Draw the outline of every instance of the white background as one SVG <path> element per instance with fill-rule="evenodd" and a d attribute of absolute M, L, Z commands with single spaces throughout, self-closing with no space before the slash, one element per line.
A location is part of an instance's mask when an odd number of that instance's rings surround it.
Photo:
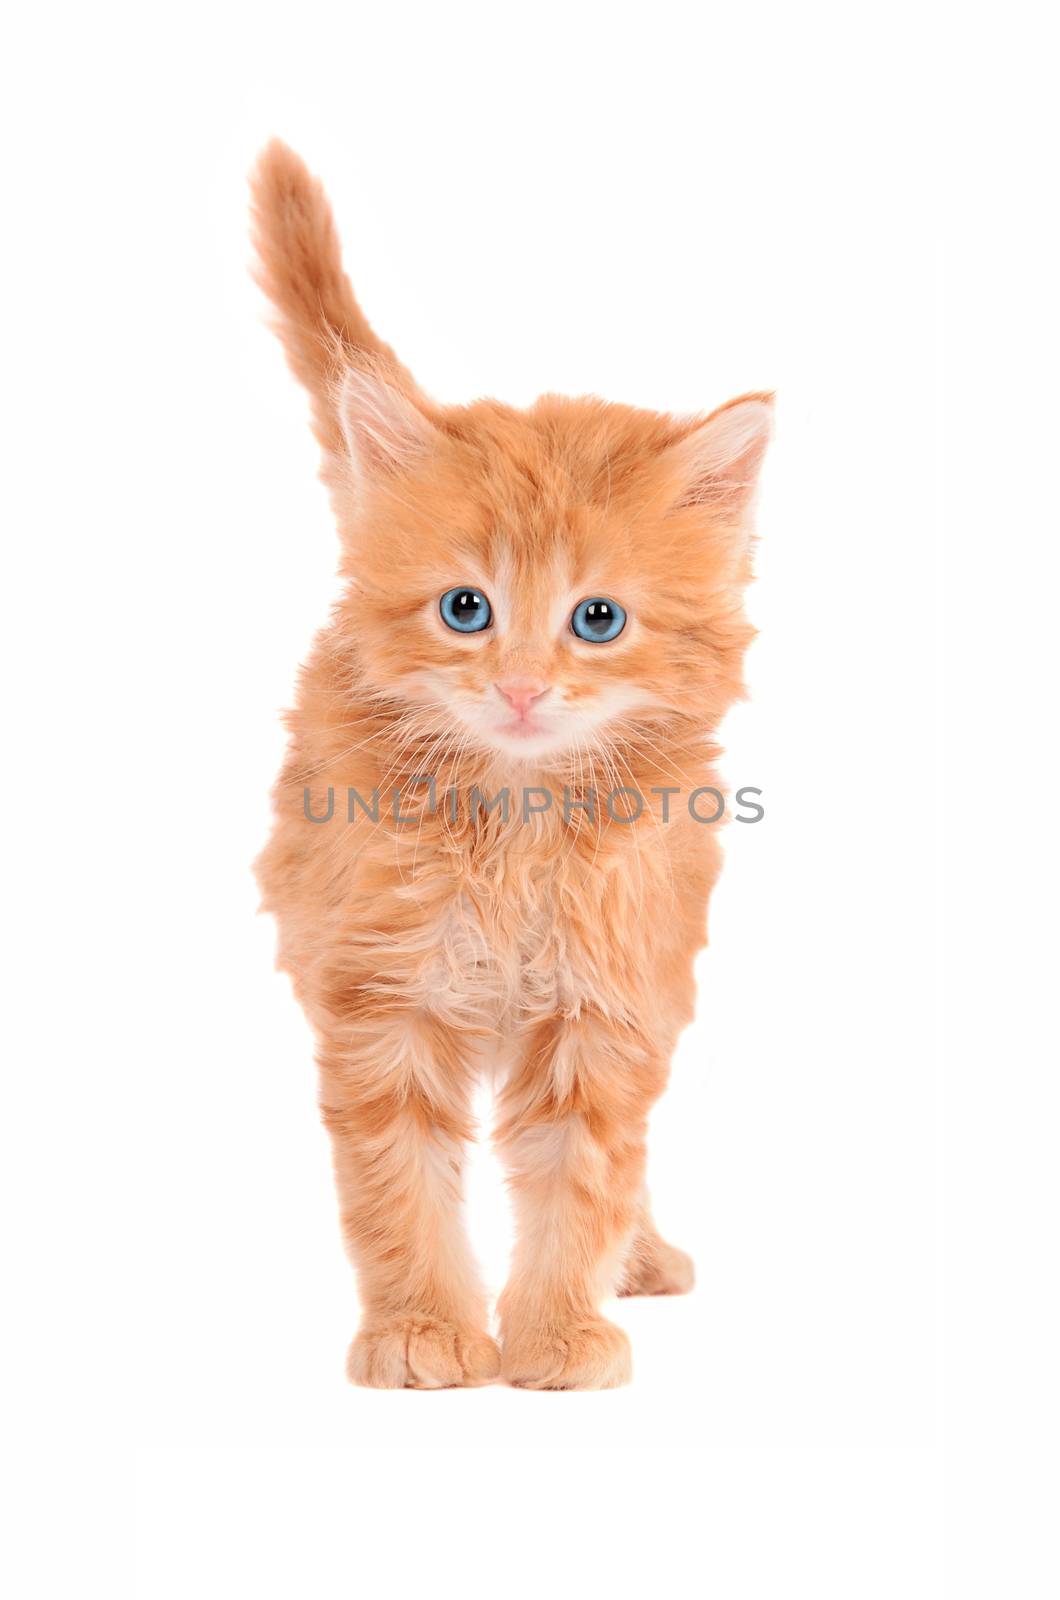
<path fill-rule="evenodd" d="M 1025 1007 L 1052 980 L 1048 916 L 1032 903 L 1055 859 L 1046 817 L 1052 724 L 1025 697 L 1046 675 L 1055 520 L 1028 486 L 1056 441 L 1045 383 L 1055 370 L 1054 262 L 1040 161 L 1050 134 L 1042 42 L 1016 12 L 997 39 L 964 8 L 483 6 L 64 8 L 21 21 L 6 63 L 9 371 L 5 615 L 12 952 L 6 1160 L 16 1531 L 14 1594 L 271 1595 L 688 1593 L 749 1600 L 1056 1594 L 1047 1523 L 1056 1508 L 1054 1052 Z M 591 1395 L 354 1391 L 341 1370 L 356 1314 L 315 1107 L 310 1036 L 273 959 L 248 866 L 263 842 L 294 671 L 334 592 L 335 545 L 304 410 L 247 277 L 245 172 L 270 134 L 285 136 L 326 179 L 361 303 L 425 386 L 448 401 L 489 393 L 519 404 L 550 388 L 677 410 L 708 409 L 743 389 L 776 387 L 779 422 L 763 490 L 750 701 L 726 724 L 727 777 L 765 790 L 765 822 L 731 829 L 698 1008 L 655 1120 L 651 1178 L 662 1230 L 697 1258 L 694 1296 L 613 1307 L 635 1344 L 632 1387 Z M 472 1168 L 470 1223 L 492 1286 L 502 1283 L 509 1226 L 501 1177 L 486 1149 Z M 954 912 L 941 922 L 941 857 L 949 852 Z M 941 1006 L 946 963 L 952 975 L 949 1066 Z"/>

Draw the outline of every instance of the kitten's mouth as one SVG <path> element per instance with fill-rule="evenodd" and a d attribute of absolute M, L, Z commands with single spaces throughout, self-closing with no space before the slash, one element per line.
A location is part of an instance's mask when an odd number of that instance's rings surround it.
<path fill-rule="evenodd" d="M 525 717 L 513 717 L 492 725 L 487 736 L 495 748 L 512 756 L 533 759 L 555 753 L 564 743 L 563 731 L 553 720 L 529 716 Z"/>

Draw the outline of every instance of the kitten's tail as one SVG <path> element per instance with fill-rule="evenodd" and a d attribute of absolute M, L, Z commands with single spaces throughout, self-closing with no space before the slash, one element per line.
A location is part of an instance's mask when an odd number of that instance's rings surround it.
<path fill-rule="evenodd" d="M 377 337 L 360 308 L 342 267 L 340 248 L 330 207 L 321 183 L 310 174 L 302 159 L 277 138 L 263 149 L 251 178 L 253 240 L 258 258 L 255 279 L 279 312 L 275 326 L 293 371 L 310 393 L 315 432 L 325 450 L 337 450 L 341 437 L 334 401 L 336 375 L 360 353 L 391 375 L 399 386 L 415 393 L 414 383 L 389 347 Z"/>

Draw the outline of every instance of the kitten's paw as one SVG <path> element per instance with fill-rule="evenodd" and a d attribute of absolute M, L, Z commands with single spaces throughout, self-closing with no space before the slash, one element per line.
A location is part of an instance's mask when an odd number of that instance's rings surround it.
<path fill-rule="evenodd" d="M 592 1318 L 559 1328 L 532 1327 L 512 1330 L 503 1338 L 502 1377 L 513 1386 L 535 1389 L 598 1389 L 618 1387 L 628 1382 L 631 1376 L 630 1342 L 623 1330 L 601 1318 Z"/>
<path fill-rule="evenodd" d="M 455 1325 L 425 1316 L 404 1315 L 366 1321 L 350 1346 L 346 1372 L 352 1383 L 370 1387 L 431 1389 L 485 1384 L 498 1376 L 501 1356 L 495 1341 L 486 1334 L 459 1329 Z"/>
<path fill-rule="evenodd" d="M 685 1252 L 657 1238 L 653 1240 L 650 1249 L 642 1252 L 635 1246 L 618 1289 L 619 1296 L 634 1296 L 675 1295 L 689 1293 L 696 1282 L 693 1259 Z"/>

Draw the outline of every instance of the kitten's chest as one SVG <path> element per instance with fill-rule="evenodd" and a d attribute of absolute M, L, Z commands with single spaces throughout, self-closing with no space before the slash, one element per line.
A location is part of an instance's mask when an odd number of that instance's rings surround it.
<path fill-rule="evenodd" d="M 427 976 L 424 999 L 452 1023 L 483 1026 L 500 1036 L 561 1014 L 574 1016 L 590 1004 L 619 1013 L 629 1005 L 633 966 L 643 971 L 643 960 L 631 964 L 632 932 L 643 911 L 643 895 L 652 875 L 634 852 L 628 861 L 598 848 L 580 863 L 569 846 L 556 850 L 513 854 L 481 873 L 467 872 L 452 891 L 437 922 L 435 948 Z"/>
<path fill-rule="evenodd" d="M 586 978 L 571 939 L 571 930 L 559 904 L 546 893 L 518 892 L 482 894 L 473 887 L 461 889 L 448 903 L 435 928 L 432 954 L 424 972 L 422 995 L 425 1005 L 454 1025 L 485 1028 L 496 1036 L 577 1005 L 586 992 Z"/>

